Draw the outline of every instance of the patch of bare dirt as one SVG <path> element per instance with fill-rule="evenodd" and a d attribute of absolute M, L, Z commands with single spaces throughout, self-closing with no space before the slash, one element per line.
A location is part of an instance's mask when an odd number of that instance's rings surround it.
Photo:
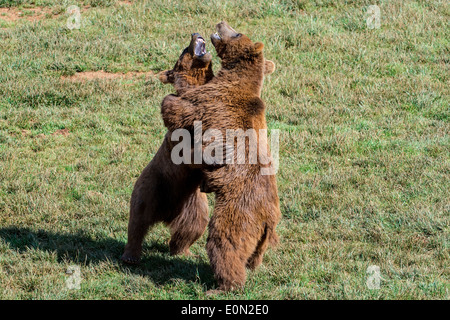
<path fill-rule="evenodd" d="M 132 3 L 133 2 L 128 0 L 126 1 L 118 1 L 117 4 L 122 6 L 127 5 L 131 5 Z"/>
<path fill-rule="evenodd" d="M 80 72 L 75 74 L 71 76 L 63 76 L 62 79 L 65 80 L 77 82 L 89 81 L 98 79 L 103 80 L 126 79 L 132 79 L 138 77 L 145 76 L 146 78 L 154 75 L 154 73 L 150 71 L 148 72 L 137 72 L 117 73 L 113 73 L 102 71 L 94 71 Z"/>
<path fill-rule="evenodd" d="M 26 129 L 22 129 L 20 132 L 21 136 L 26 137 L 30 137 L 42 139 L 45 139 L 49 136 L 44 134 L 43 133 L 32 136 L 31 131 Z M 53 136 L 57 136 L 59 135 L 66 136 L 70 135 L 70 133 L 68 129 L 66 127 L 65 129 L 61 129 L 57 130 L 50 135 Z M 17 134 L 15 133 L 11 133 L 12 136 L 17 136 Z"/>
<path fill-rule="evenodd" d="M 0 8 L 0 19 L 7 21 L 15 21 L 19 19 L 25 19 L 30 21 L 39 20 L 44 18 L 49 15 L 54 15 L 50 7 L 40 7 L 21 9 L 12 7 L 10 8 Z"/>
<path fill-rule="evenodd" d="M 53 134 L 52 132 L 52 136 L 60 135 L 65 136 L 69 135 L 70 133 L 68 129 L 66 128 L 64 129 L 60 129 L 56 131 Z"/>
<path fill-rule="evenodd" d="M 41 20 L 47 17 L 56 17 L 62 14 L 68 15 L 66 11 L 60 12 L 53 12 L 54 8 L 50 7 L 39 7 L 18 9 L 17 7 L 0 8 L 0 19 L 5 21 L 12 22 L 16 21 L 20 19 L 24 19 L 30 21 L 36 21 Z M 134 2 L 127 0 L 123 1 L 119 1 L 115 4 L 118 6 L 129 6 Z M 92 7 L 89 5 L 85 5 L 80 8 L 80 12 L 85 12 Z M 1 30 L 6 30 L 6 28 L 1 28 Z"/>
<path fill-rule="evenodd" d="M 46 7 L 38 7 L 31 8 L 26 8 L 20 9 L 16 7 L 0 8 L 0 19 L 7 21 L 15 21 L 20 19 L 24 19 L 30 21 L 34 21 L 41 20 L 47 17 L 56 17 L 62 15 L 67 15 L 66 9 L 61 12 L 61 10 L 58 11 L 58 8 Z M 89 5 L 85 5 L 80 8 L 80 12 L 84 12 L 91 8 Z M 124 3 L 129 1 L 123 1 Z"/>

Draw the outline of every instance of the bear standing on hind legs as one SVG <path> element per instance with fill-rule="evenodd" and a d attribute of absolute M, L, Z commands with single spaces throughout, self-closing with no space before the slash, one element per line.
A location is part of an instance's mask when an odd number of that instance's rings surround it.
<path fill-rule="evenodd" d="M 170 130 L 166 135 L 162 145 L 152 160 L 143 171 L 137 181 L 133 190 L 130 203 L 130 216 L 128 228 L 128 241 L 121 259 L 127 264 L 137 264 L 140 259 L 143 241 L 148 229 L 157 222 L 164 222 L 170 228 L 171 234 L 169 245 L 171 254 L 189 254 L 189 247 L 203 234 L 209 220 L 207 199 L 205 194 L 199 191 L 202 174 L 197 165 L 177 164 L 172 163 L 171 155 L 173 144 L 171 140 L 172 133 Z M 188 48 L 184 49 L 173 69 L 161 72 L 159 78 L 161 82 L 173 84 L 178 95 L 189 89 L 205 84 L 214 77 L 211 60 L 213 56 L 205 51 L 205 41 L 199 34 L 194 33 Z M 264 73 L 268 74 L 274 71 L 274 64 L 266 60 Z"/>
<path fill-rule="evenodd" d="M 171 139 L 172 131 L 166 134 L 162 145 L 152 160 L 143 171 L 135 184 L 130 203 L 130 215 L 128 227 L 128 239 L 122 259 L 125 263 L 134 264 L 139 262 L 144 238 L 149 228 L 157 222 L 164 222 L 170 228 L 171 236 L 169 244 L 171 254 L 189 254 L 189 248 L 205 231 L 209 218 L 207 198 L 199 189 L 202 175 L 201 171 L 190 167 L 186 164 L 174 164 L 171 158 L 172 143 Z M 193 34 L 190 45 L 183 52 L 172 70 L 166 70 L 160 74 L 160 80 L 164 83 L 172 83 L 178 94 L 189 88 L 204 84 L 214 77 L 211 64 L 212 56 L 205 51 L 205 40 L 198 34 Z"/>
<path fill-rule="evenodd" d="M 261 174 L 270 164 L 259 157 L 257 163 L 236 164 L 238 157 L 236 144 L 233 140 L 234 148 L 234 162 L 218 167 L 202 167 L 203 183 L 208 190 L 215 193 L 215 206 L 213 215 L 209 224 L 209 233 L 207 243 L 207 250 L 211 265 L 219 285 L 219 290 L 231 290 L 244 286 L 246 278 L 246 267 L 253 269 L 260 265 L 264 253 L 270 243 L 276 243 L 278 239 L 275 228 L 281 216 L 275 174 Z M 202 133 L 211 128 L 220 131 L 223 137 L 227 137 L 227 130 L 242 130 L 243 133 L 252 128 L 256 135 L 257 150 L 268 149 L 266 132 L 265 105 L 260 98 L 266 62 L 262 53 L 263 43 L 254 43 L 245 35 L 238 33 L 225 22 L 216 25 L 217 33 L 210 37 L 222 62 L 222 68 L 215 77 L 205 85 L 187 90 L 178 97 L 170 95 L 163 100 L 161 112 L 166 127 L 170 130 L 184 128 L 193 131 L 195 121 L 201 121 Z M 247 159 L 249 159 L 250 142 L 245 149 Z"/>

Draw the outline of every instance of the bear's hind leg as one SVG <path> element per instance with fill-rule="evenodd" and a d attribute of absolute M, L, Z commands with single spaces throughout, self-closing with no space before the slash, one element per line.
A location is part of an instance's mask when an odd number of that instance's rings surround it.
<path fill-rule="evenodd" d="M 218 291 L 229 291 L 241 288 L 244 286 L 246 280 L 245 261 L 246 259 L 240 256 L 239 252 L 234 251 L 234 246 L 229 241 L 229 239 L 225 239 L 209 238 L 207 242 L 207 250 L 211 265 L 216 279 L 219 286 Z"/>
<path fill-rule="evenodd" d="M 169 243 L 170 253 L 172 255 L 182 254 L 189 255 L 189 248 L 204 232 L 208 223 L 209 218 L 208 205 L 206 194 L 202 193 L 197 189 L 187 200 L 180 213 L 173 221 L 169 223 L 169 226 L 171 234 L 171 238 Z"/>
<path fill-rule="evenodd" d="M 142 201 L 134 205 L 131 205 L 130 212 L 130 217 L 128 227 L 128 240 L 126 245 L 125 250 L 121 258 L 124 263 L 131 264 L 137 264 L 139 263 L 142 250 L 142 244 L 145 236 L 150 226 L 157 222 L 151 218 L 155 218 L 146 213 L 146 207 L 145 202 Z"/>
<path fill-rule="evenodd" d="M 271 233 L 269 229 L 268 231 L 267 224 L 264 231 L 264 232 L 260 240 L 259 240 L 255 250 L 251 256 L 248 260 L 245 266 L 251 270 L 253 270 L 257 268 L 262 262 L 264 252 L 267 250 L 268 246 L 270 243 Z"/>
<path fill-rule="evenodd" d="M 238 221 L 231 221 L 226 217 L 221 219 L 219 214 L 215 213 L 221 209 L 215 211 L 209 226 L 209 234 L 206 247 L 210 261 L 210 263 L 219 286 L 219 290 L 225 291 L 229 291 L 241 288 L 244 286 L 246 279 L 246 265 L 248 261 L 255 249 L 261 236 L 261 231 L 247 223 L 241 223 Z M 218 208 L 216 200 L 216 210 Z"/>

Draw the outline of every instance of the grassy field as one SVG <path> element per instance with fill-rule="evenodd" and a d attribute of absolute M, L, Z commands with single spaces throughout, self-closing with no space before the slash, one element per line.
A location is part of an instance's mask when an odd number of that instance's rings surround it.
<path fill-rule="evenodd" d="M 450 299 L 449 249 L 450 199 L 449 82 L 450 60 L 449 25 L 450 7 L 447 1 L 284 0 L 226 1 L 104 1 L 0 0 L 0 299 Z M 193 257 L 169 257 L 168 249 L 169 231 L 162 226 L 155 227 L 146 238 L 142 264 L 137 267 L 126 267 L 119 261 L 126 241 L 129 201 L 134 182 L 159 147 L 165 133 L 160 114 L 160 101 L 174 89 L 159 82 L 155 73 L 172 67 L 193 32 L 199 32 L 209 39 L 216 23 L 226 19 L 234 28 L 265 45 L 265 57 L 276 62 L 277 70 L 265 80 L 262 98 L 266 103 L 269 129 L 280 129 L 280 168 L 277 176 L 283 217 L 277 229 L 282 241 L 278 249 L 268 251 L 260 268 L 250 273 L 244 290 L 207 297 L 206 291 L 216 287 L 205 249 L 206 234 L 192 247 Z M 369 29 L 366 23 L 368 5 L 380 6 L 381 28 Z M 81 9 L 81 28 L 69 30 L 67 8 L 74 3 Z M 81 269 L 80 289 L 70 289 L 65 282 L 73 277 L 65 272 L 73 264 Z M 369 266 L 379 266 L 381 281 L 379 289 L 367 287 Z M 208 40 L 207 47 L 213 54 L 215 71 L 221 64 Z"/>

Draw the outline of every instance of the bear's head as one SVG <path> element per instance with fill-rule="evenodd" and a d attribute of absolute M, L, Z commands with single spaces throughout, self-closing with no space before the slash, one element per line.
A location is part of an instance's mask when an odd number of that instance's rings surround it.
<path fill-rule="evenodd" d="M 216 33 L 211 36 L 211 40 L 215 48 L 218 55 L 221 59 L 222 67 L 218 75 L 225 76 L 233 81 L 239 81 L 239 86 L 240 90 L 246 90 L 248 93 L 260 96 L 265 75 L 272 73 L 275 69 L 275 65 L 272 61 L 264 59 L 263 52 L 264 43 L 258 42 L 253 43 L 247 36 L 237 32 L 226 22 L 223 21 L 216 25 Z"/>
<path fill-rule="evenodd" d="M 222 61 L 222 68 L 229 69 L 243 68 L 247 66 L 255 66 L 260 69 L 262 68 L 263 74 L 269 74 L 273 72 L 275 68 L 275 64 L 269 60 L 265 60 L 262 53 L 264 45 L 260 42 L 253 43 L 247 36 L 236 31 L 224 21 L 222 21 L 216 25 L 216 33 L 211 36 L 211 40 L 215 48 L 218 55 Z"/>
<path fill-rule="evenodd" d="M 214 76 L 211 63 L 212 57 L 210 53 L 205 50 L 205 41 L 198 32 L 191 35 L 191 41 L 189 46 L 184 49 L 172 70 L 165 70 L 158 75 L 161 82 L 174 84 L 177 91 L 184 88 L 186 86 L 195 86 L 202 85 L 211 80 Z"/>
<path fill-rule="evenodd" d="M 247 36 L 236 31 L 224 21 L 216 25 L 216 33 L 211 36 L 211 40 L 219 57 L 221 58 L 222 68 L 219 72 L 222 75 L 226 75 L 232 79 L 240 82 L 239 87 L 252 93 L 260 96 L 265 75 L 272 73 L 275 69 L 275 65 L 272 61 L 264 59 L 263 52 L 264 43 L 258 42 L 253 43 Z"/>

